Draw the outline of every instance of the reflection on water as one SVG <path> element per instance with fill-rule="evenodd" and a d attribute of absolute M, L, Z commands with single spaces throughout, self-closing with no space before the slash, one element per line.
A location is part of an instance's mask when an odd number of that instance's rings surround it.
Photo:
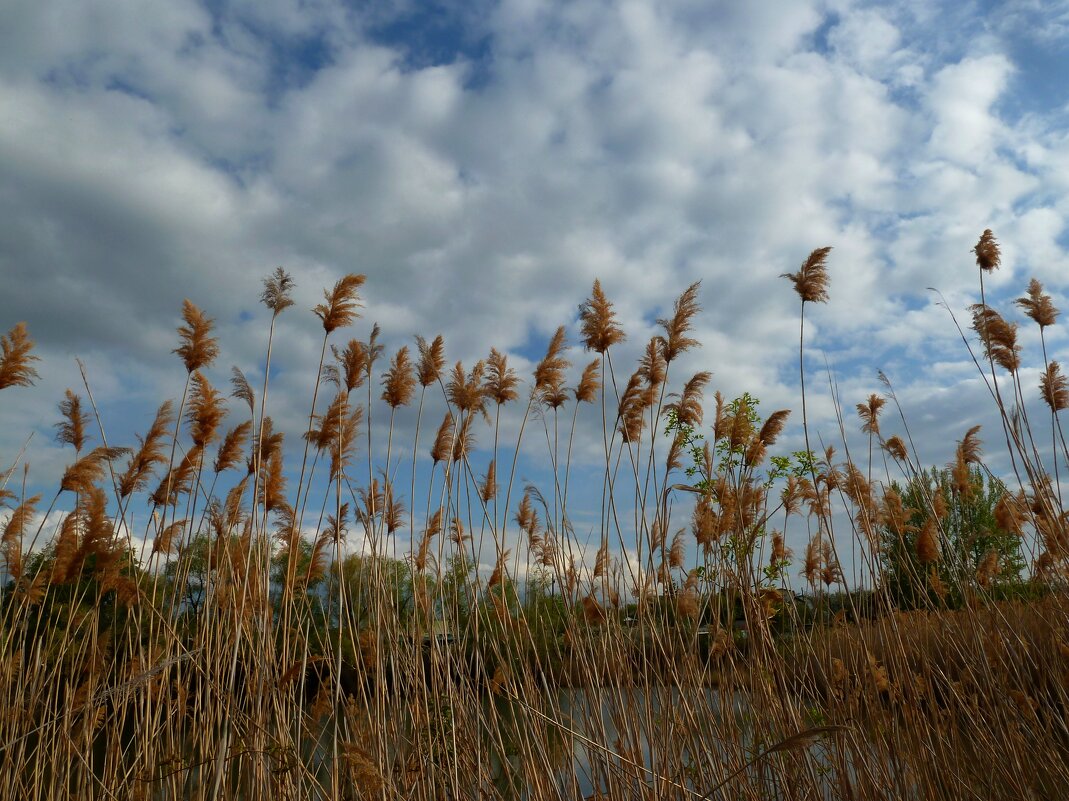
<path fill-rule="evenodd" d="M 732 715 L 734 724 L 744 731 L 747 727 L 741 695 L 710 688 L 687 690 L 685 699 L 677 688 L 626 688 L 560 689 L 540 699 L 542 709 L 535 709 L 525 701 L 498 698 L 492 702 L 503 730 L 510 735 L 503 752 L 494 753 L 495 786 L 506 797 L 524 798 L 531 795 L 531 779 L 521 761 L 523 754 L 539 754 L 543 768 L 549 765 L 553 775 L 539 780 L 551 782 L 565 798 L 584 798 L 622 785 L 647 794 L 654 789 L 656 775 L 670 777 L 691 789 L 697 789 L 687 773 L 693 759 L 724 756 L 725 747 L 715 733 L 723 730 L 725 715 Z"/>

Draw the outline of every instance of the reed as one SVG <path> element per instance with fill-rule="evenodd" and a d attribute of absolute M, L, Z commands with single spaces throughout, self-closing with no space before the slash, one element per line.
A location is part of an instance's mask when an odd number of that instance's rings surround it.
<path fill-rule="evenodd" d="M 1039 384 L 1029 388 L 1017 323 L 988 305 L 983 279 L 1002 259 L 994 235 L 986 230 L 976 246 L 980 302 L 968 310 L 974 339 L 958 327 L 1001 421 L 1013 473 L 995 477 L 985 465 L 980 429 L 947 434 L 947 465 L 926 470 L 917 458 L 905 413 L 890 382 L 857 403 L 854 423 L 837 407 L 838 436 L 814 453 L 806 399 L 805 312 L 831 299 L 830 247 L 815 249 L 789 278 L 799 298 L 799 453 L 780 452 L 791 410 L 762 411 L 758 398 L 707 396 L 713 374 L 674 375 L 679 356 L 695 348 L 700 285 L 687 286 L 629 370 L 620 363 L 625 332 L 601 283 L 553 335 L 530 376 L 521 377 L 497 347 L 475 363 L 448 362 L 442 336 L 397 347 L 383 369 L 379 326 L 341 346 L 332 340 L 359 323 L 364 276 L 345 275 L 313 310 L 324 335 L 298 460 L 268 413 L 275 325 L 309 325 L 292 307 L 293 278 L 280 267 L 265 279 L 261 299 L 269 313 L 264 374 L 257 395 L 239 366 L 220 378 L 214 365 L 219 349 L 210 317 L 186 299 L 175 351 L 187 373 L 182 396 L 162 402 L 133 449 L 109 445 L 101 418 L 70 388 L 59 402 L 56 438 L 72 455 L 47 509 L 11 465 L 0 482 L 0 550 L 6 569 L 0 621 L 0 796 L 16 798 L 521 798 L 991 798 L 1057 798 L 1069 787 L 1069 629 L 1069 517 L 1063 505 L 1058 460 L 1069 457 L 1060 423 L 1069 386 L 1044 337 L 1059 312 L 1036 280 L 1013 305 L 1040 328 Z M 27 392 L 37 376 L 30 333 L 19 323 L 0 342 L 0 390 Z M 578 446 L 601 439 L 598 463 L 572 462 Z M 148 521 L 140 550 L 129 525 L 142 509 Z M 429 443 L 421 435 L 425 415 L 442 422 Z M 397 422 L 408 405 L 417 406 L 410 435 Z M 804 537 L 808 546 L 796 562 L 787 537 Z M 589 362 L 567 345 L 572 323 Z"/>

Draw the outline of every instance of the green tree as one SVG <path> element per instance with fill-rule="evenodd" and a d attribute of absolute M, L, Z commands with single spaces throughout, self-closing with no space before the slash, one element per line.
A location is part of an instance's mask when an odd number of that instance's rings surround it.
<path fill-rule="evenodd" d="M 917 475 L 904 486 L 893 485 L 902 501 L 906 522 L 904 526 L 884 525 L 881 529 L 881 558 L 886 589 L 898 608 L 913 608 L 942 603 L 957 607 L 969 593 L 1020 581 L 1025 562 L 1018 536 L 999 527 L 994 509 L 1007 491 L 1004 483 L 975 466 L 958 482 L 950 468 L 932 468 Z"/>

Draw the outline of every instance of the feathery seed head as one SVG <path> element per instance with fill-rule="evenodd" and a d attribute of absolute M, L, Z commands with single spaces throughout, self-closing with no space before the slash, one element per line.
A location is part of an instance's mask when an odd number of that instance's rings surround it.
<path fill-rule="evenodd" d="M 64 419 L 55 425 L 57 431 L 56 440 L 63 444 L 68 444 L 75 448 L 76 454 L 80 453 L 86 441 L 86 434 L 85 429 L 89 422 L 89 417 L 87 413 L 83 412 L 80 397 L 67 388 L 65 392 L 65 399 L 59 403 L 59 409 Z"/>
<path fill-rule="evenodd" d="M 325 303 L 317 305 L 312 311 L 320 318 L 325 332 L 329 334 L 338 328 L 350 325 L 358 316 L 358 310 L 361 306 L 358 291 L 365 281 L 367 276 L 357 274 L 347 274 L 338 280 L 331 291 L 324 290 Z"/>
<path fill-rule="evenodd" d="M 814 302 L 825 303 L 829 298 L 827 289 L 829 278 L 826 267 L 826 259 L 832 248 L 828 246 L 814 249 L 798 271 L 794 273 L 785 273 L 780 276 L 789 279 L 794 285 L 795 290 L 802 302 Z"/>
<path fill-rule="evenodd" d="M 0 389 L 15 386 L 30 386 L 39 375 L 30 363 L 39 361 L 39 357 L 30 354 L 34 344 L 29 337 L 25 322 L 18 322 L 11 330 L 0 339 Z"/>
<path fill-rule="evenodd" d="M 182 359 L 188 373 L 192 373 L 212 363 L 218 354 L 219 350 L 217 340 L 210 335 L 214 322 L 189 300 L 184 299 L 182 317 L 186 324 L 177 328 L 182 344 L 173 351 Z"/>
<path fill-rule="evenodd" d="M 696 298 L 701 281 L 697 281 L 690 285 L 675 301 L 675 313 L 671 319 L 659 319 L 657 323 L 665 329 L 665 336 L 662 340 L 664 361 L 669 364 L 682 353 L 691 348 L 700 344 L 696 339 L 687 337 L 687 333 L 691 330 L 693 318 L 702 309 Z"/>
<path fill-rule="evenodd" d="M 416 379 L 412 365 L 409 359 L 407 346 L 402 346 L 395 355 L 386 374 L 383 376 L 382 383 L 384 387 L 382 398 L 391 408 L 407 405 L 411 402 L 416 383 Z"/>
<path fill-rule="evenodd" d="M 416 337 L 420 358 L 418 369 L 418 375 L 421 386 L 426 387 L 438 381 L 445 364 L 444 347 L 444 338 L 439 334 L 429 345 L 421 335 Z"/>
<path fill-rule="evenodd" d="M 519 398 L 516 390 L 519 380 L 514 370 L 507 365 L 507 355 L 498 352 L 496 348 L 492 348 L 487 361 L 487 376 L 483 392 L 499 406 Z"/>
<path fill-rule="evenodd" d="M 1049 295 L 1044 293 L 1042 284 L 1036 279 L 1032 278 L 1028 286 L 1027 295 L 1016 300 L 1015 303 L 1024 310 L 1026 314 L 1042 328 L 1053 325 L 1060 312 L 1054 305 Z"/>
<path fill-rule="evenodd" d="M 1054 413 L 1069 408 L 1069 381 L 1061 371 L 1058 361 L 1051 361 L 1041 376 L 1040 385 L 1041 394 L 1044 400 Z"/>
<path fill-rule="evenodd" d="M 1001 262 L 1000 248 L 991 229 L 986 229 L 981 236 L 973 251 L 976 256 L 976 264 L 984 271 L 991 272 L 1000 266 Z"/>
<path fill-rule="evenodd" d="M 596 359 L 587 365 L 574 392 L 577 403 L 593 403 L 597 396 L 597 391 L 600 385 L 600 378 L 599 374 L 600 366 L 600 361 Z"/>
<path fill-rule="evenodd" d="M 579 306 L 582 337 L 585 347 L 599 353 L 604 353 L 613 345 L 625 340 L 625 334 L 616 322 L 612 304 L 604 295 L 599 280 L 595 279 L 593 286 L 591 297 Z"/>
<path fill-rule="evenodd" d="M 272 274 L 263 280 L 264 289 L 261 295 L 261 302 L 270 309 L 275 317 L 288 307 L 293 305 L 291 294 L 295 284 L 292 278 L 280 265 Z"/>

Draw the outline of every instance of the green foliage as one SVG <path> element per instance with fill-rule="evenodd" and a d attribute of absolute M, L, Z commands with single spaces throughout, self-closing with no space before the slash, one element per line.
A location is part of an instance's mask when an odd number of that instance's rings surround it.
<path fill-rule="evenodd" d="M 885 586 L 893 603 L 899 608 L 908 609 L 944 603 L 955 609 L 978 587 L 977 575 L 985 558 L 992 553 L 996 554 L 998 570 L 991 578 L 990 590 L 995 591 L 1002 585 L 1019 584 L 1025 561 L 1017 535 L 999 528 L 993 511 L 1007 489 L 1001 481 L 975 466 L 969 473 L 967 489 L 962 493 L 955 488 L 951 470 L 934 468 L 922 472 L 903 487 L 895 485 L 909 514 L 906 530 L 900 535 L 884 525 L 881 529 L 881 557 Z M 918 556 L 917 543 L 919 533 L 934 511 L 937 496 L 941 497 L 947 513 L 938 523 L 940 558 L 933 564 L 924 565 Z"/>

